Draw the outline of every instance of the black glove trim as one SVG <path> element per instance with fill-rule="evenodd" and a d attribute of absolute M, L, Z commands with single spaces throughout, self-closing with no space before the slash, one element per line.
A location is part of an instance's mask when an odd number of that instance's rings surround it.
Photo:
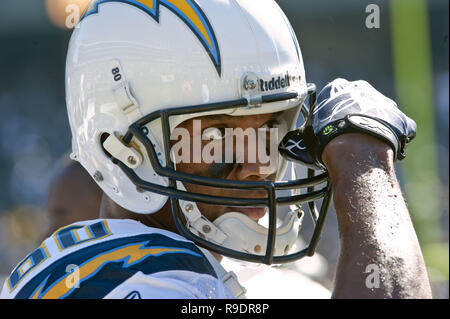
<path fill-rule="evenodd" d="M 393 148 L 394 154 L 394 159 L 398 159 L 400 160 L 404 158 L 404 152 L 399 152 L 399 147 L 400 143 L 398 138 L 394 131 L 385 123 L 376 118 L 367 115 L 359 114 L 351 114 L 340 120 L 330 123 L 321 129 L 317 134 L 318 144 L 317 142 L 318 149 L 315 153 L 320 157 L 315 159 L 322 164 L 321 155 L 325 147 L 330 141 L 336 137 L 346 133 L 360 133 L 367 134 L 379 139 L 384 142 L 388 143 Z M 311 134 L 305 134 L 309 136 Z"/>

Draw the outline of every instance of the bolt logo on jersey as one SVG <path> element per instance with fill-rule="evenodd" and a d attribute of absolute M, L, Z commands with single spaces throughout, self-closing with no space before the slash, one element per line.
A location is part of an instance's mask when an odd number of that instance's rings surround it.
<path fill-rule="evenodd" d="M 133 283 L 146 282 L 155 276 L 166 283 L 171 281 L 167 275 L 180 276 L 191 274 L 192 278 L 205 275 L 213 282 L 217 282 L 217 274 L 202 252 L 193 244 L 163 231 L 157 232 L 137 222 L 126 220 L 106 220 L 98 219 L 74 224 L 70 226 L 61 228 L 48 238 L 15 268 L 5 282 L 0 298 L 37 299 L 80 298 L 103 298 L 111 293 L 118 298 L 138 298 L 141 293 L 158 288 L 158 284 L 128 296 L 138 288 L 142 288 L 139 283 L 133 287 Z M 77 240 L 74 244 L 61 246 L 62 239 L 70 236 Z M 89 241 L 79 236 L 84 230 L 95 231 Z"/>
<path fill-rule="evenodd" d="M 81 18 L 80 21 L 92 14 L 95 14 L 99 12 L 99 5 L 108 2 L 122 2 L 136 7 L 142 10 L 148 14 L 159 23 L 159 13 L 160 5 L 163 5 L 179 17 L 191 30 L 197 37 L 209 55 L 220 77 L 221 74 L 221 65 L 219 47 L 213 30 L 206 16 L 197 4 L 192 0 L 96 0 L 90 4 Z"/>
<path fill-rule="evenodd" d="M 127 268 L 139 263 L 151 256 L 158 256 L 169 253 L 180 253 L 191 254 L 200 257 L 200 255 L 188 249 L 182 248 L 154 247 L 145 248 L 151 243 L 148 240 L 129 245 L 120 246 L 108 251 L 101 253 L 80 265 L 78 269 L 81 283 L 91 278 L 102 271 L 103 267 L 111 263 L 121 263 L 121 268 Z M 72 287 L 67 285 L 67 278 L 71 273 L 66 273 L 60 278 L 49 284 L 48 280 L 51 274 L 42 282 L 30 297 L 32 299 L 54 299 L 63 298 L 70 295 L 77 286 Z"/>

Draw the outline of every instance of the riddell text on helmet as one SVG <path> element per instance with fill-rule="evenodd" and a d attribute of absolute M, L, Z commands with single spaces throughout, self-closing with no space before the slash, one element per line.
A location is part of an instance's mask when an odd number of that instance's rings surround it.
<path fill-rule="evenodd" d="M 273 78 L 269 81 L 265 81 L 261 79 L 260 80 L 260 88 L 261 92 L 274 90 L 282 88 L 289 87 L 290 85 L 290 76 L 288 72 L 286 72 L 286 74 L 283 78 L 279 76 L 277 77 L 279 78 L 271 77 Z"/>

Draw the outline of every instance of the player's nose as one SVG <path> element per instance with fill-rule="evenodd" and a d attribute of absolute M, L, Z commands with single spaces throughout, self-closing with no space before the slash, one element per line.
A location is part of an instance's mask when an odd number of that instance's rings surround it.
<path fill-rule="evenodd" d="M 239 164 L 236 171 L 235 176 L 237 180 L 260 181 L 269 179 L 273 176 L 276 171 L 275 167 L 270 166 L 270 164 L 266 165 L 257 162 L 255 163 L 245 163 Z"/>

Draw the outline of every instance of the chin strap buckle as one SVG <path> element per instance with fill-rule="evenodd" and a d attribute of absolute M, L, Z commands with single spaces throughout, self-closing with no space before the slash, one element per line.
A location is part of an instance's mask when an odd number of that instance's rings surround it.
<path fill-rule="evenodd" d="M 220 230 L 216 225 L 203 216 L 195 204 L 181 200 L 180 201 L 181 209 L 188 222 L 188 227 L 192 230 L 198 232 L 199 236 L 207 238 L 207 239 L 219 244 L 223 244 L 227 238 L 227 235 Z"/>
<path fill-rule="evenodd" d="M 143 159 L 139 152 L 134 149 L 133 147 L 129 147 L 125 145 L 115 133 L 114 134 L 110 134 L 103 144 L 103 146 L 112 156 L 116 158 L 122 162 L 130 168 L 134 169 L 141 165 Z"/>

